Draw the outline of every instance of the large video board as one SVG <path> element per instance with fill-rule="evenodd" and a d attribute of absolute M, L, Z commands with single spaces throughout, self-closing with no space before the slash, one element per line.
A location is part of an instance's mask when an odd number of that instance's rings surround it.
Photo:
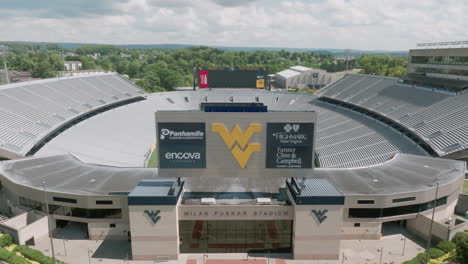
<path fill-rule="evenodd" d="M 158 140 L 159 168 L 206 168 L 206 140 L 205 123 L 163 123 L 157 123 L 158 131 Z"/>
<path fill-rule="evenodd" d="M 253 88 L 264 89 L 267 81 L 268 73 L 266 68 L 262 67 L 198 67 L 198 84 L 200 88 Z"/>
<path fill-rule="evenodd" d="M 267 140 L 266 163 L 266 168 L 312 168 L 313 164 L 314 123 L 267 123 Z"/>

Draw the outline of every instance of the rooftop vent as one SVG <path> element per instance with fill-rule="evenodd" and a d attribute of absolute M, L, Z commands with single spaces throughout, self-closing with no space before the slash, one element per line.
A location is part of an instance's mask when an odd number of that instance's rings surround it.
<path fill-rule="evenodd" d="M 415 129 L 417 129 L 425 125 L 426 123 L 423 121 L 420 122 L 415 125 L 414 126 Z"/>
<path fill-rule="evenodd" d="M 69 107 L 68 110 L 73 113 L 75 114 L 79 114 L 79 111 L 78 111 L 71 107 Z"/>
<path fill-rule="evenodd" d="M 201 200 L 201 204 L 206 205 L 215 205 L 216 203 L 216 199 L 214 198 L 202 198 Z"/>
<path fill-rule="evenodd" d="M 270 198 L 266 198 L 260 197 L 255 200 L 257 200 L 257 204 L 264 205 L 269 205 L 271 204 L 271 200 Z"/>
<path fill-rule="evenodd" d="M 428 138 L 430 139 L 434 139 L 432 138 L 438 137 L 444 134 L 440 131 L 436 131 L 438 132 L 435 132 L 429 135 Z"/>
<path fill-rule="evenodd" d="M 57 114 L 53 114 L 54 117 L 62 121 L 66 120 L 67 119 L 62 116 Z"/>

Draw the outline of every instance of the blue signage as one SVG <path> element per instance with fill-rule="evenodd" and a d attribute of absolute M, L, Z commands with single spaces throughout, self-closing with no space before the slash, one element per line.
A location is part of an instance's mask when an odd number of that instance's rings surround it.
<path fill-rule="evenodd" d="M 153 223 L 154 224 L 155 224 L 159 221 L 161 217 L 159 216 L 160 210 L 152 211 L 154 210 L 149 211 L 151 210 L 145 210 L 144 212 L 146 213 Z"/>
<path fill-rule="evenodd" d="M 312 212 L 316 217 L 320 224 L 327 218 L 326 214 L 328 211 L 327 209 L 323 210 L 317 210 L 313 209 L 315 210 L 311 210 Z"/>

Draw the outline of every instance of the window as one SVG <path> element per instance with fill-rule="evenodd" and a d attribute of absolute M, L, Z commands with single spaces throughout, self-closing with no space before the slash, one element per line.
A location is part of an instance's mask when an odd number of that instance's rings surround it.
<path fill-rule="evenodd" d="M 416 197 L 403 197 L 405 198 L 400 198 L 394 199 L 393 198 L 392 203 L 396 203 L 405 202 L 412 201 L 416 200 Z"/>
<path fill-rule="evenodd" d="M 23 206 L 28 208 L 32 208 L 36 209 L 41 210 L 43 203 L 33 200 L 20 196 L 19 199 L 20 206 Z"/>
<path fill-rule="evenodd" d="M 411 63 L 418 64 L 433 64 L 452 65 L 468 65 L 468 57 L 466 56 L 411 56 Z"/>
<path fill-rule="evenodd" d="M 358 200 L 358 202 L 356 203 L 361 204 L 374 204 L 374 200 Z"/>
<path fill-rule="evenodd" d="M 53 201 L 67 203 L 75 203 L 75 204 L 78 202 L 76 201 L 78 200 L 69 198 L 57 197 L 53 197 Z"/>
<path fill-rule="evenodd" d="M 121 209 L 90 209 L 70 207 L 65 206 L 49 205 L 50 214 L 68 216 L 83 218 L 100 219 L 104 218 L 111 219 L 121 219 L 122 217 L 121 213 Z"/>
<path fill-rule="evenodd" d="M 98 205 L 112 205 L 113 203 L 113 201 L 111 200 L 97 200 L 96 203 Z"/>
<path fill-rule="evenodd" d="M 111 228 L 116 228 L 116 224 L 114 223 L 112 223 L 108 226 Z"/>
<path fill-rule="evenodd" d="M 348 218 L 376 218 L 396 216 L 401 215 L 412 214 L 429 210 L 433 208 L 434 201 L 430 201 L 425 203 L 417 204 L 402 206 L 386 208 L 350 208 L 348 214 Z M 438 199 L 437 199 L 435 203 L 437 207 L 447 204 L 447 197 L 443 197 Z"/>

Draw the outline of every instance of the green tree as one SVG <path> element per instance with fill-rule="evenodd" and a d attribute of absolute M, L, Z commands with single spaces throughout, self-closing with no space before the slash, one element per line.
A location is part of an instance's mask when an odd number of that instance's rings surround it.
<path fill-rule="evenodd" d="M 159 77 L 153 72 L 149 72 L 151 73 L 146 74 L 143 79 L 140 79 L 136 81 L 136 84 L 144 89 L 149 92 L 156 92 L 163 91 L 165 90 L 161 87 L 160 86 L 161 83 Z"/>
<path fill-rule="evenodd" d="M 452 241 L 456 246 L 456 254 L 455 256 L 459 263 L 468 263 L 468 232 L 459 232 L 453 237 Z"/>

